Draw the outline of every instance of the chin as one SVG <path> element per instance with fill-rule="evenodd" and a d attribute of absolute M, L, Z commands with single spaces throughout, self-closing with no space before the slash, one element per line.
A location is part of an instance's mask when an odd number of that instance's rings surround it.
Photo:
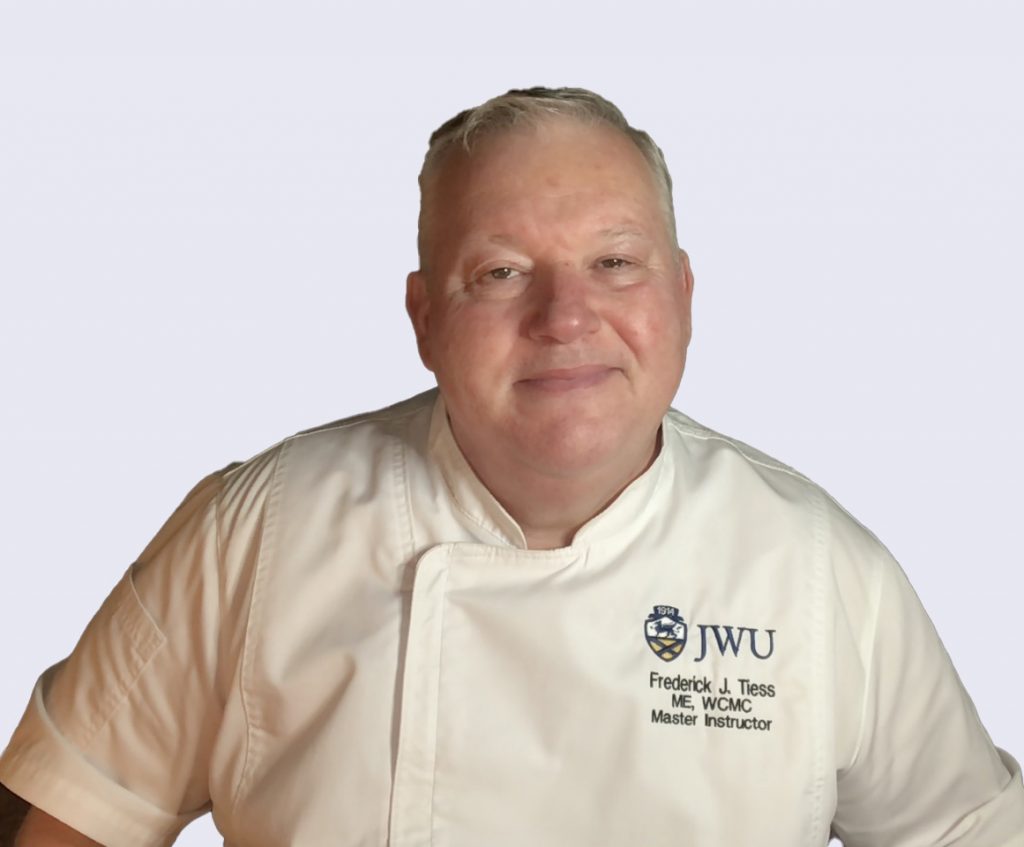
<path fill-rule="evenodd" d="M 595 471 L 612 466 L 628 457 L 633 452 L 643 452 L 643 446 L 631 443 L 637 429 L 609 430 L 605 421 L 600 427 L 588 426 L 577 421 L 568 423 L 560 427 L 550 427 L 532 433 L 521 442 L 521 448 L 529 457 L 536 468 L 554 476 L 572 476 Z"/>

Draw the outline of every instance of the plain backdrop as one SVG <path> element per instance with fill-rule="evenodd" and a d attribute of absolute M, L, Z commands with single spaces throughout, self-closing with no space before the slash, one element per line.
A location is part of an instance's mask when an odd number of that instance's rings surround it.
<path fill-rule="evenodd" d="M 455 112 L 514 86 L 583 84 L 609 97 L 662 145 L 674 176 L 680 236 L 696 270 L 695 335 L 677 406 L 702 422 L 753 444 L 813 477 L 880 536 L 900 560 L 930 612 L 994 740 L 1024 756 L 1020 646 L 1021 564 L 1022 292 L 1021 229 L 1024 224 L 1024 60 L 1019 44 L 1024 13 L 1013 3 L 612 3 L 601 0 L 493 5 L 445 0 L 422 4 L 51 2 L 0 3 L 0 430 L 5 450 L 0 502 L 0 744 L 14 728 L 38 673 L 66 654 L 107 591 L 199 477 L 298 430 L 394 401 L 433 384 L 419 364 L 402 306 L 405 274 L 415 267 L 416 177 L 429 132 Z M 180 844 L 216 843 L 208 818 L 185 831 Z"/>

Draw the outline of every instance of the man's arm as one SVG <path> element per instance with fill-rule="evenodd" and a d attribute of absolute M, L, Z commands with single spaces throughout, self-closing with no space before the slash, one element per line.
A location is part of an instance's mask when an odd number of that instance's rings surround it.
<path fill-rule="evenodd" d="M 837 803 L 832 826 L 844 845 L 855 847 L 874 845 L 962 845 L 966 847 L 1024 847 L 1024 788 L 1018 763 L 994 747 L 928 616 L 902 570 L 886 551 L 877 562 L 862 636 L 864 677 L 863 689 L 852 701 L 858 721 L 858 742 L 850 760 L 843 763 L 837 775 Z"/>
<path fill-rule="evenodd" d="M 0 847 L 41 847 L 45 845 L 132 845 L 142 842 L 167 843 L 209 803 L 205 766 L 218 715 L 212 681 L 221 620 L 218 614 L 207 614 L 221 577 L 215 521 L 222 476 L 216 473 L 194 488 L 92 618 L 71 656 L 43 674 L 7 749 L 0 753 L 0 779 L 28 802 L 67 823 L 61 825 L 36 811 L 30 812 L 19 837 L 0 841 Z M 90 744 L 88 758 L 81 750 Z"/>
<path fill-rule="evenodd" d="M 23 824 L 12 847 L 103 847 L 100 843 L 89 838 L 39 809 L 30 807 Z"/>
<path fill-rule="evenodd" d="M 0 783 L 0 847 L 14 847 L 15 838 L 30 807 L 26 801 L 14 794 Z"/>
<path fill-rule="evenodd" d="M 103 847 L 97 843 L 53 817 L 35 808 L 0 784 L 0 847 Z"/>

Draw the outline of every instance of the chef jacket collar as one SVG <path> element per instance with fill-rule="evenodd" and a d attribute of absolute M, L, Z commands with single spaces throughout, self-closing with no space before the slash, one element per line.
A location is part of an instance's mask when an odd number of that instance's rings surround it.
<path fill-rule="evenodd" d="M 475 533 L 483 532 L 489 537 L 486 541 L 527 549 L 524 531 L 480 480 L 463 455 L 453 436 L 442 396 L 439 392 L 431 416 L 428 453 L 439 469 L 459 515 Z M 667 446 L 664 419 L 659 430 L 659 451 L 649 468 L 626 487 L 613 502 L 579 529 L 571 542 L 572 547 L 589 544 L 626 529 L 635 532 L 661 499 L 661 494 L 670 487 L 673 474 L 672 452 Z"/>

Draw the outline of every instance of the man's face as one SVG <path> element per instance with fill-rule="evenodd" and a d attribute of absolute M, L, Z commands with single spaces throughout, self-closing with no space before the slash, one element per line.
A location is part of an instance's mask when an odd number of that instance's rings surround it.
<path fill-rule="evenodd" d="M 628 138 L 611 128 L 556 119 L 536 129 L 515 130 L 484 140 L 471 156 L 456 152 L 443 164 L 427 197 L 423 269 L 410 275 L 407 302 L 424 364 L 435 373 L 457 442 L 474 468 L 515 466 L 552 476 L 582 475 L 620 464 L 634 464 L 638 474 L 652 457 L 659 424 L 679 385 L 689 340 L 692 281 L 686 257 L 673 245 L 656 181 L 641 153 Z"/>

